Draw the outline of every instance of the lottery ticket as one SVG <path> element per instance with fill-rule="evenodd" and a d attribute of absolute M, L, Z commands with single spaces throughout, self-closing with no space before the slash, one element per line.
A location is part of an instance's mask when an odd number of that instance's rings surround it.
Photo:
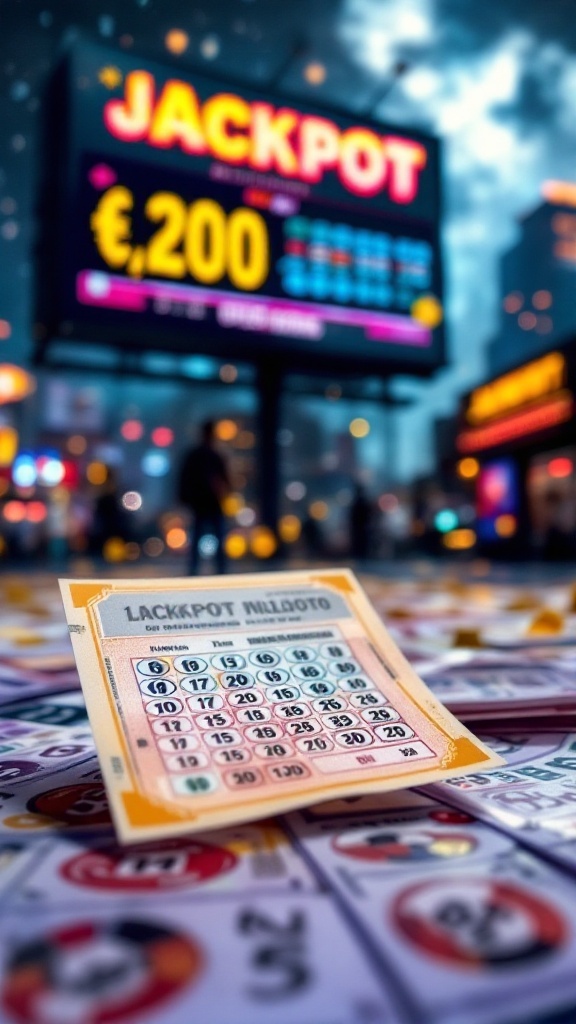
<path fill-rule="evenodd" d="M 65 834 L 34 845 L 37 851 L 35 862 L 29 864 L 20 885 L 13 885 L 3 900 L 3 909 L 90 906 L 95 903 L 100 906 L 107 901 L 116 907 L 121 903 L 156 905 L 180 904 L 191 898 L 251 896 L 261 894 L 312 892 L 318 889 L 315 879 L 301 857 L 296 853 L 286 832 L 278 822 L 267 821 L 243 825 L 188 837 L 126 847 L 119 846 L 112 835 L 80 840 Z M 14 843 L 0 843 L 0 886 L 2 882 L 2 852 L 18 846 Z"/>
<path fill-rule="evenodd" d="M 98 906 L 32 914 L 13 913 L 0 920 L 0 1018 L 7 1024 L 75 1024 L 89 1022 L 168 1024 L 198 1021 L 208 1024 L 398 1024 L 394 1008 L 360 945 L 326 895 L 291 896 L 211 901 L 167 909 L 163 906 L 105 908 Z"/>
<path fill-rule="evenodd" d="M 33 700 L 26 700 L 0 706 L 0 786 L 6 785 L 10 786 L 26 784 L 32 776 L 53 774 L 72 764 L 94 758 L 95 751 L 82 693 L 67 693 Z"/>
<path fill-rule="evenodd" d="M 0 787 L 0 837 L 41 838 L 51 833 L 65 830 L 79 834 L 108 831 L 112 826 L 106 794 L 97 761 L 95 756 L 88 761 L 76 764 L 50 776 L 34 775 L 22 785 L 4 784 Z"/>
<path fill-rule="evenodd" d="M 85 697 L 118 834 L 125 843 L 152 840 L 269 816 L 330 797 L 407 787 L 503 763 L 433 698 L 392 642 L 352 573 L 341 569 L 193 579 L 61 581 L 64 604 Z"/>
<path fill-rule="evenodd" d="M 576 894 L 561 874 L 523 851 L 514 840 L 457 809 L 415 793 L 339 801 L 293 813 L 287 818 L 297 842 L 324 883 L 339 893 L 352 918 L 370 939 L 408 1020 L 420 1024 L 523 1024 L 576 1006 L 576 978 L 572 967 L 576 953 Z"/>
<path fill-rule="evenodd" d="M 422 673 L 430 689 L 456 716 L 469 720 L 478 717 L 500 716 L 510 714 L 534 714 L 538 712 L 576 712 L 576 678 L 569 670 L 548 665 L 500 664 L 496 657 L 471 664 Z"/>
<path fill-rule="evenodd" d="M 543 856 L 554 860 L 576 872 L 576 733 L 538 733 L 534 735 L 524 732 L 496 737 L 490 736 L 489 743 L 505 757 L 507 767 L 482 774 L 468 774 L 431 787 L 430 791 L 446 801 L 494 824 L 520 842 L 529 846 Z"/>

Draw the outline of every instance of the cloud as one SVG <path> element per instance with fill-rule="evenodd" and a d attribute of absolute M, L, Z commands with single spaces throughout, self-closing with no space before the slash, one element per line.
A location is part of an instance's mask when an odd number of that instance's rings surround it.
<path fill-rule="evenodd" d="M 574 147 L 576 132 L 576 58 L 562 41 L 545 37 L 528 8 L 519 7 L 511 0 L 497 8 L 490 4 L 463 5 L 452 0 L 394 0 L 385 4 L 378 0 L 345 0 L 341 14 L 340 39 L 362 71 L 385 80 L 399 59 L 409 59 L 412 67 L 393 85 L 377 111 L 384 120 L 429 129 L 444 140 L 445 204 L 444 242 L 447 320 L 452 365 L 422 389 L 419 407 L 402 414 L 400 463 L 407 478 L 432 466 L 429 446 L 430 418 L 454 408 L 459 394 L 486 374 L 485 347 L 497 332 L 500 304 L 498 289 L 500 256 L 517 238 L 517 218 L 538 204 L 541 181 L 548 177 L 575 179 Z M 410 17 L 421 30 L 409 37 Z"/>

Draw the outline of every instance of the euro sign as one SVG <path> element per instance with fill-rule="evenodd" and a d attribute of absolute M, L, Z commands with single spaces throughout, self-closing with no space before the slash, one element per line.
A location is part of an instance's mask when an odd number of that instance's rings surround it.
<path fill-rule="evenodd" d="M 134 204 L 133 193 L 123 185 L 115 185 L 106 191 L 102 196 L 90 219 L 90 224 L 98 252 L 107 265 L 115 269 L 124 268 L 129 259 L 132 251 L 130 242 L 132 223 L 130 215 Z"/>

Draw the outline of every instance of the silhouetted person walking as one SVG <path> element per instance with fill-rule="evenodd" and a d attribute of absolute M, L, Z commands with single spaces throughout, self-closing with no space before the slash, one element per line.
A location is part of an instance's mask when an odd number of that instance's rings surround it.
<path fill-rule="evenodd" d="M 362 487 L 359 483 L 356 487 L 355 496 L 350 507 L 350 541 L 351 553 L 354 558 L 363 559 L 368 557 L 370 542 L 370 534 L 372 522 L 372 506 Z"/>
<path fill-rule="evenodd" d="M 191 538 L 190 575 L 197 575 L 200 555 L 199 545 L 202 537 L 209 534 L 216 538 L 217 544 L 215 555 L 217 572 L 223 574 L 226 570 L 223 544 L 224 538 L 224 517 L 222 509 L 223 500 L 230 493 L 231 487 L 229 474 L 225 460 L 215 447 L 214 421 L 206 421 L 201 427 L 201 442 L 185 454 L 180 470 L 179 483 L 179 500 L 194 513 Z"/>

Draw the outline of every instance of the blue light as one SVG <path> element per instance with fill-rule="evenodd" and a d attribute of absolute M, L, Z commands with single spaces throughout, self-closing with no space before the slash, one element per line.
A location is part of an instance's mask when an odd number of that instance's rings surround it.
<path fill-rule="evenodd" d="M 210 557 L 216 554 L 218 547 L 218 540 L 216 536 L 211 534 L 205 534 L 200 539 L 198 543 L 198 549 L 202 557 Z"/>
<path fill-rule="evenodd" d="M 37 471 L 34 458 L 30 455 L 24 454 L 19 454 L 14 462 L 12 472 L 12 477 L 15 484 L 20 487 L 28 487 L 35 485 L 37 478 Z"/>
<path fill-rule="evenodd" d="M 452 509 L 442 509 L 434 516 L 434 525 L 437 530 L 442 533 L 446 533 L 449 532 L 457 527 L 459 522 L 457 514 Z"/>
<path fill-rule="evenodd" d="M 163 452 L 155 450 L 150 450 L 143 455 L 141 462 L 141 468 L 143 473 L 148 476 L 157 478 L 165 475 L 169 472 L 170 466 L 170 458 Z"/>

